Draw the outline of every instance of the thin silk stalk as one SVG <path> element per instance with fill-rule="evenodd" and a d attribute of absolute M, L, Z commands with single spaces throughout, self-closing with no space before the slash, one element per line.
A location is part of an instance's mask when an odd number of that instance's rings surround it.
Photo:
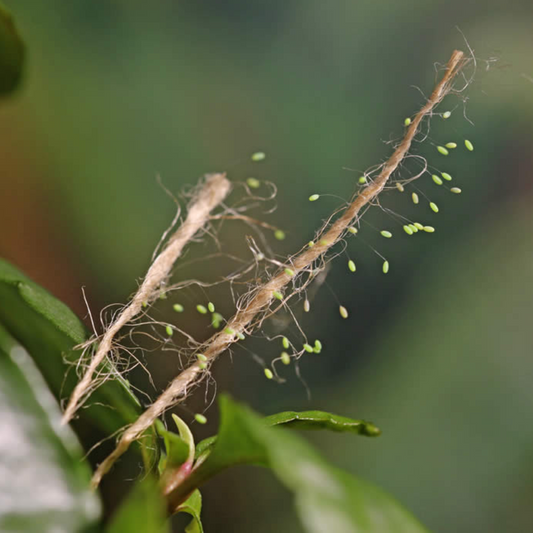
<path fill-rule="evenodd" d="M 161 286 L 167 280 L 176 261 L 180 256 L 184 247 L 209 220 L 211 211 L 221 203 L 229 192 L 231 186 L 224 173 L 207 175 L 188 207 L 188 212 L 185 220 L 173 235 L 169 239 L 165 247 L 152 263 L 143 282 L 131 301 L 123 310 L 103 335 L 97 350 L 82 378 L 78 383 L 72 393 L 62 418 L 62 424 L 67 424 L 72 418 L 77 410 L 95 387 L 93 376 L 113 348 L 114 338 L 119 331 L 140 313 L 146 303 L 151 302 L 158 294 Z"/>
<path fill-rule="evenodd" d="M 269 308 L 275 297 L 273 293 L 279 293 L 299 273 L 308 269 L 342 238 L 348 229 L 357 219 L 361 210 L 381 193 L 390 177 L 408 153 L 419 126 L 424 117 L 431 114 L 433 110 L 452 89 L 453 80 L 466 62 L 462 51 L 454 51 L 447 64 L 444 76 L 436 86 L 426 103 L 416 115 L 407 129 L 403 138 L 374 181 L 361 191 L 343 213 L 320 238 L 316 244 L 294 256 L 290 263 L 293 274 L 289 274 L 283 269 L 266 283 L 252 290 L 247 305 L 238 311 L 228 323 L 226 328 L 209 339 L 202 351 L 207 361 L 196 361 L 177 376 L 149 408 L 121 436 L 114 451 L 99 465 L 92 479 L 92 486 L 96 487 L 115 462 L 142 433 L 152 425 L 156 419 L 177 402 L 186 398 L 192 387 L 200 382 L 206 374 L 205 364 L 211 365 L 220 354 L 239 339 L 237 335 L 247 333 L 247 328 L 252 328 L 255 317 Z"/>

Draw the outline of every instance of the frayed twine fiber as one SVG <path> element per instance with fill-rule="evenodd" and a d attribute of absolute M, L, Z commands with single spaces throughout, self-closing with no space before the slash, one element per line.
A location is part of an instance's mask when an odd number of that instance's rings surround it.
<path fill-rule="evenodd" d="M 357 220 L 360 210 L 378 196 L 384 188 L 390 176 L 398 167 L 408 153 L 419 126 L 424 117 L 430 115 L 435 107 L 452 89 L 453 80 L 467 62 L 463 52 L 455 50 L 447 64 L 444 76 L 436 86 L 426 103 L 414 117 L 403 138 L 374 181 L 360 192 L 344 212 L 321 237 L 314 247 L 308 248 L 293 258 L 290 263 L 295 275 L 309 267 L 341 239 L 350 226 Z M 92 478 L 92 485 L 95 489 L 114 463 L 144 431 L 150 427 L 161 414 L 181 400 L 187 397 L 189 391 L 207 375 L 206 369 L 200 368 L 201 361 L 197 361 L 177 376 L 156 400 L 121 436 L 114 451 L 99 465 Z M 294 278 L 283 270 L 262 285 L 251 290 L 248 304 L 237 312 L 229 322 L 225 330 L 214 335 L 202 350 L 209 365 L 232 344 L 238 340 L 238 333 L 246 333 L 247 326 L 251 329 L 254 318 L 269 307 L 274 298 L 273 293 L 280 292 Z"/>
<path fill-rule="evenodd" d="M 184 247 L 205 225 L 209 220 L 211 211 L 221 203 L 227 195 L 231 187 L 225 173 L 208 174 L 199 184 L 197 192 L 189 203 L 187 215 L 183 223 L 169 239 L 166 245 L 152 263 L 143 282 L 131 301 L 116 318 L 103 335 L 97 350 L 82 378 L 78 383 L 72 393 L 62 418 L 62 424 L 67 424 L 72 418 L 77 410 L 87 398 L 95 387 L 93 376 L 113 348 L 113 341 L 116 334 L 142 311 L 143 305 L 158 299 L 160 288 L 167 280 L 176 261 L 180 256 Z"/>

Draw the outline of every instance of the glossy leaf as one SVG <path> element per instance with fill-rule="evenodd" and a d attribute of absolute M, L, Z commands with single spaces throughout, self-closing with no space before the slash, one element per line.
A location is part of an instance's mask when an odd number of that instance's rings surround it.
<path fill-rule="evenodd" d="M 72 390 L 77 380 L 75 373 L 64 360 L 74 362 L 80 354 L 72 349 L 86 339 L 86 332 L 83 325 L 70 309 L 7 262 L 0 259 L 0 322 L 26 349 L 35 362 L 55 397 L 59 400 L 65 398 Z M 91 396 L 90 407 L 81 409 L 78 413 L 80 417 L 90 417 L 93 423 L 109 433 L 135 420 L 140 410 L 140 404 L 125 381 L 117 375 L 117 379 L 108 381 L 99 387 Z"/>
<path fill-rule="evenodd" d="M 221 425 L 218 439 L 210 455 L 172 495 L 171 499 L 175 502 L 214 475 L 227 467 L 238 464 L 252 464 L 269 466 L 281 482 L 294 493 L 296 508 L 305 530 L 310 533 L 320 533 L 334 531 L 338 533 L 421 533 L 426 531 L 412 516 L 390 497 L 377 488 L 329 465 L 302 439 L 294 433 L 267 426 L 262 419 L 245 407 L 235 403 L 226 396 L 220 398 L 221 410 Z"/>
<path fill-rule="evenodd" d="M 282 412 L 265 417 L 262 422 L 269 426 L 283 425 L 291 428 L 307 430 L 322 430 L 324 429 L 337 432 L 348 432 L 368 436 L 379 436 L 380 430 L 372 423 L 361 420 L 356 420 L 326 412 L 316 410 L 299 412 L 291 411 Z"/>
<path fill-rule="evenodd" d="M 61 413 L 58 405 L 33 361 L 24 348 L 0 324 L 0 532 L 56 531 L 81 532 L 95 526 L 100 517 L 100 504 L 95 494 L 89 488 L 91 470 L 83 458 L 83 453 L 75 436 L 70 428 L 60 424 Z"/>
<path fill-rule="evenodd" d="M 158 420 L 156 423 L 157 433 L 163 438 L 165 446 L 165 455 L 162 461 L 160 461 L 160 468 L 159 466 L 160 473 L 168 467 L 171 468 L 181 465 L 187 460 L 189 453 L 189 448 L 186 442 L 177 434 L 166 429 L 162 422 Z"/>
<path fill-rule="evenodd" d="M 376 426 L 369 422 L 361 420 L 357 420 L 326 412 L 316 410 L 299 412 L 291 411 L 282 412 L 265 417 L 261 421 L 267 426 L 275 426 L 282 425 L 285 427 L 304 430 L 328 430 L 338 432 L 347 432 L 367 436 L 379 436 L 381 432 Z M 197 457 L 214 446 L 217 438 L 216 435 L 202 440 L 196 447 L 196 455 Z"/>
<path fill-rule="evenodd" d="M 202 498 L 201 494 L 199 490 L 195 490 L 187 500 L 178 508 L 178 512 L 184 512 L 189 514 L 194 518 L 185 529 L 185 533 L 203 533 L 203 528 L 200 517 L 201 513 L 202 503 Z"/>
<path fill-rule="evenodd" d="M 216 443 L 217 441 L 217 435 L 213 435 L 213 436 L 207 438 L 199 442 L 196 447 L 195 457 L 197 458 L 201 455 L 205 453 L 210 451 Z"/>
<path fill-rule="evenodd" d="M 12 16 L 8 10 L 0 3 L 0 95 L 4 95 L 10 93 L 17 88 L 21 80 L 25 55 L 25 47 L 15 24 Z"/>
<path fill-rule="evenodd" d="M 106 530 L 106 533 L 170 533 L 170 526 L 167 519 L 166 503 L 161 493 L 157 481 L 151 476 L 147 476 L 143 480 L 136 482 L 126 499 L 116 512 Z"/>

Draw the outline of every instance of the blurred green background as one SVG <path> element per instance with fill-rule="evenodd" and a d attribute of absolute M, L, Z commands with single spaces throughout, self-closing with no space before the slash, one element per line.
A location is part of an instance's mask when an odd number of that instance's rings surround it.
<path fill-rule="evenodd" d="M 467 91 L 466 120 L 459 99 L 446 101 L 455 112 L 447 122 L 435 118 L 428 142 L 415 149 L 452 174 L 463 195 L 451 195 L 425 177 L 416 185 L 441 207 L 434 215 L 424 202 L 415 208 L 406 194 L 387 193 L 384 206 L 437 227 L 436 234 L 386 240 L 363 224 L 362 237 L 392 263 L 389 275 L 381 274 L 381 259 L 360 241 L 350 241 L 349 252 L 359 265 L 356 275 L 349 273 L 342 258 L 333 263 L 326 282 L 315 295 L 311 314 L 299 318 L 306 332 L 323 340 L 324 352 L 304 359 L 300 368 L 313 398 L 290 371 L 283 386 L 265 380 L 259 365 L 243 350 L 221 360 L 214 371 L 218 386 L 267 415 L 278 410 L 315 408 L 373 420 L 384 432 L 377 441 L 317 433 L 309 436 L 331 461 L 386 488 L 435 531 L 523 532 L 533 530 L 533 334 L 530 322 L 533 315 L 533 127 L 533 8 L 530 0 L 497 1 L 215 1 L 140 0 L 74 1 L 7 0 L 29 48 L 24 88 L 0 106 L 0 252 L 88 320 L 80 289 L 84 285 L 93 312 L 127 298 L 146 269 L 156 243 L 174 215 L 174 206 L 155 181 L 159 172 L 166 186 L 177 194 L 206 172 L 226 170 L 235 182 L 253 176 L 275 182 L 279 190 L 276 213 L 255 215 L 286 230 L 286 241 L 268 240 L 280 256 L 298 250 L 331 211 L 352 195 L 361 171 L 384 160 L 392 148 L 385 143 L 402 135 L 403 120 L 421 106 L 435 79 L 434 62 L 445 63 L 454 48 L 466 49 L 465 37 L 479 59 L 475 81 Z M 299 531 L 287 495 L 265 470 L 236 469 L 205 488 L 206 531 Z M 231 253 L 249 258 L 242 227 L 232 222 L 221 231 L 220 241 Z M 168 355 L 146 357 L 158 386 L 164 386 L 176 370 L 177 361 Z M 177 279 L 220 277 L 221 262 L 213 259 L 178 270 Z M 476 151 L 459 150 L 444 161 L 430 143 L 472 139 Z M 246 346 L 268 361 L 277 356 L 279 347 L 258 338 Z M 196 336 L 206 332 L 192 312 L 181 323 Z M 377 209 L 368 219 L 377 227 L 391 227 L 392 220 Z M 199 258 L 215 249 L 210 243 L 191 247 L 189 259 Z M 216 407 L 207 411 L 211 427 L 197 429 L 200 436 L 216 429 Z M 338 317 L 337 298 L 352 311 L 348 322 Z M 265 163 L 253 164 L 248 156 L 259 149 L 268 153 Z M 311 205 L 306 199 L 312 193 L 337 195 Z M 205 407 L 204 393 L 198 392 L 191 412 Z M 170 302 L 161 306 L 158 317 L 169 319 Z M 233 307 L 229 299 L 219 305 L 228 315 Z M 269 333 L 281 331 L 279 321 L 267 327 Z M 223 299 L 224 291 L 208 293 Z"/>

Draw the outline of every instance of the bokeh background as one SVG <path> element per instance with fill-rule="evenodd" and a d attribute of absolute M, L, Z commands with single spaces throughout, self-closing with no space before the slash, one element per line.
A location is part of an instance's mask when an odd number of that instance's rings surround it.
<path fill-rule="evenodd" d="M 430 155 L 430 163 L 450 172 L 463 195 L 453 196 L 424 177 L 417 186 L 441 207 L 434 215 L 423 201 L 416 209 L 406 194 L 390 193 L 383 200 L 386 207 L 436 226 L 436 234 L 382 239 L 372 226 L 363 224 L 362 237 L 392 263 L 389 275 L 381 274 L 381 259 L 361 241 L 350 241 L 349 253 L 359 264 L 355 276 L 342 258 L 333 263 L 326 282 L 315 295 L 310 315 L 298 316 L 304 329 L 323 341 L 324 352 L 304 359 L 300 369 L 312 396 L 290 370 L 284 371 L 285 384 L 268 383 L 250 351 L 269 361 L 279 354 L 279 347 L 260 338 L 218 363 L 215 372 L 218 387 L 267 415 L 278 410 L 318 408 L 374 421 L 384 432 L 378 440 L 323 434 L 308 435 L 330 461 L 387 489 L 434 531 L 524 532 L 533 530 L 533 329 L 533 186 L 533 9 L 530 0 L 497 1 L 244 1 L 110 0 L 106 1 L 4 0 L 16 16 L 29 51 L 24 87 L 0 106 L 0 253 L 65 301 L 89 324 L 80 289 L 84 285 L 92 310 L 127 300 L 146 268 L 155 245 L 176 209 L 154 179 L 158 173 L 176 195 L 206 172 L 225 169 L 236 183 L 252 176 L 277 183 L 277 212 L 257 216 L 287 230 L 285 242 L 267 237 L 277 255 L 293 252 L 309 239 L 324 217 L 353 193 L 361 171 L 383 160 L 392 150 L 387 142 L 401 136 L 403 120 L 421 105 L 435 78 L 434 62 L 445 63 L 454 48 L 472 47 L 479 62 L 474 82 L 467 91 L 466 121 L 459 99 L 445 102 L 455 112 L 447 122 L 436 117 L 428 140 L 416 150 Z M 204 518 L 207 531 L 300 531 L 287 494 L 267 471 L 243 468 L 228 472 L 205 488 Z M 243 238 L 248 230 L 232 222 L 219 233 L 220 242 L 235 255 L 250 257 Z M 208 260 L 178 270 L 176 278 L 218 279 L 224 262 Z M 164 386 L 176 370 L 175 358 L 155 354 L 146 358 L 158 387 Z M 473 140 L 475 152 L 459 149 L 445 160 L 430 143 Z M 199 337 L 207 332 L 194 313 L 184 314 L 181 324 Z M 201 258 L 214 249 L 211 241 L 191 247 L 189 259 Z M 368 218 L 376 228 L 397 226 L 378 210 Z M 268 333 L 284 331 L 296 338 L 295 327 L 282 320 L 269 325 Z M 209 408 L 209 427 L 196 429 L 201 437 L 216 430 L 216 407 Z M 199 394 L 183 414 L 205 408 L 203 392 Z M 263 164 L 251 163 L 250 154 L 260 149 L 268 154 Z M 346 322 L 337 313 L 339 301 L 351 310 Z M 331 194 L 312 205 L 306 199 L 311 193 Z M 158 317 L 169 319 L 170 303 L 162 302 Z M 233 305 L 228 297 L 219 306 L 228 315 Z M 140 374 L 138 385 L 155 394 Z"/>

